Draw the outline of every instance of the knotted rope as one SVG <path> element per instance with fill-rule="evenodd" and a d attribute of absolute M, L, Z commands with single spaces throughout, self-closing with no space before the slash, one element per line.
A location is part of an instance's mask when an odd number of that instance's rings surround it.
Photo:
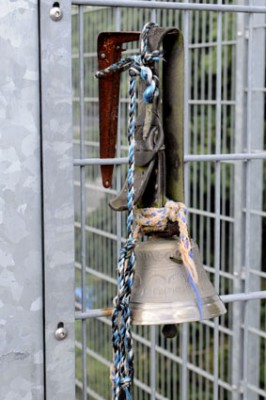
<path fill-rule="evenodd" d="M 159 92 L 158 87 L 158 77 L 153 72 L 150 66 L 153 62 L 161 60 L 162 53 L 159 49 L 151 52 L 148 51 L 148 33 L 152 27 L 157 25 L 153 23 L 147 23 L 144 27 L 140 36 L 141 44 L 140 54 L 130 56 L 123 58 L 117 62 L 102 70 L 97 72 L 95 75 L 98 78 L 104 77 L 106 75 L 114 73 L 121 70 L 124 71 L 129 69 L 129 73 L 132 78 L 139 76 L 146 83 L 146 88 L 143 92 L 142 96 L 145 103 L 152 103 L 154 95 L 158 95 Z M 132 103 L 132 99 L 133 93 L 131 87 L 132 80 L 131 79 L 129 93 Z M 134 99 L 134 104 L 136 104 L 136 96 Z M 134 94 L 135 92 L 135 86 L 134 88 Z M 135 105 L 134 107 L 134 113 L 135 111 Z"/>
<path fill-rule="evenodd" d="M 164 208 L 154 208 L 134 209 L 135 213 L 136 226 L 135 231 L 135 237 L 138 238 L 140 234 L 156 232 L 164 232 L 166 229 L 169 221 L 178 223 L 180 237 L 179 248 L 178 248 L 183 263 L 195 283 L 198 283 L 198 276 L 194 261 L 193 262 L 191 243 L 188 231 L 186 213 L 187 215 L 187 207 L 182 203 L 178 203 L 171 201 L 167 201 Z"/>
<path fill-rule="evenodd" d="M 188 234 L 186 218 L 186 208 L 182 203 L 167 202 L 165 208 L 149 208 L 141 210 L 134 208 L 134 182 L 135 160 L 134 154 L 135 144 L 136 87 L 136 80 L 138 76 L 145 82 L 146 88 L 143 92 L 143 100 L 147 105 L 152 104 L 154 97 L 159 94 L 158 79 L 152 68 L 152 64 L 161 59 L 162 52 L 158 50 L 149 52 L 148 34 L 155 23 L 149 23 L 144 26 L 141 36 L 140 54 L 124 58 L 105 69 L 96 73 L 96 77 L 100 78 L 116 71 L 129 69 L 130 80 L 129 85 L 129 94 L 130 98 L 128 132 L 128 140 L 129 144 L 127 181 L 128 185 L 128 194 L 127 239 L 125 245 L 121 248 L 117 271 L 118 279 L 118 285 L 117 294 L 114 300 L 114 308 L 112 318 L 113 364 L 111 371 L 111 377 L 113 384 L 113 400 L 131 400 L 131 388 L 133 380 L 134 370 L 133 362 L 134 356 L 132 343 L 130 301 L 134 278 L 135 256 L 134 249 L 138 240 L 145 232 L 148 226 L 156 226 L 156 230 L 160 229 L 164 230 L 169 220 L 178 222 L 180 231 L 180 251 L 183 262 L 187 269 L 190 284 L 195 292 L 197 291 L 196 284 L 198 277 L 192 257 L 191 244 Z M 134 217 L 136 217 L 137 226 L 134 230 Z M 201 300 L 198 294 L 198 305 Z"/>

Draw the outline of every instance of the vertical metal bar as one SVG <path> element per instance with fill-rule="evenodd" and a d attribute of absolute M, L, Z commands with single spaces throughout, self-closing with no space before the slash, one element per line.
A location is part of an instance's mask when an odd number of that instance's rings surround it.
<path fill-rule="evenodd" d="M 204 172 L 206 165 L 205 163 L 200 163 L 200 196 L 199 207 L 202 211 L 204 208 Z M 205 143 L 205 114 L 206 106 L 201 105 L 201 111 L 200 116 L 201 120 L 200 131 L 200 145 L 201 149 L 204 149 Z M 202 12 L 202 32 L 201 43 L 206 44 L 206 12 Z M 201 83 L 201 100 L 203 100 L 205 96 L 204 96 L 206 88 L 205 76 L 206 76 L 205 72 L 203 68 L 201 68 L 201 77 L 200 75 Z M 200 238 L 199 242 L 202 246 L 203 242 L 204 228 L 206 218 L 201 216 L 200 219 L 200 231 L 199 238 Z M 201 50 L 201 55 L 202 59 L 205 59 L 206 53 L 205 46 Z M 204 256 L 205 259 L 205 253 Z"/>
<path fill-rule="evenodd" d="M 189 101 L 188 103 L 189 95 L 189 67 L 190 69 L 189 60 L 189 17 L 190 15 L 188 11 L 184 11 L 184 74 L 184 156 L 188 154 L 189 148 Z M 181 392 L 181 396 L 182 400 L 187 400 L 188 396 L 188 371 L 187 367 L 188 357 L 188 325 L 186 322 L 182 327 L 182 375 Z M 186 203 L 189 204 L 189 163 L 185 163 L 184 168 L 184 187 Z"/>
<path fill-rule="evenodd" d="M 156 18 L 157 20 L 156 15 L 156 9 L 154 9 L 156 8 L 152 9 L 151 14 L 151 21 L 155 23 L 156 23 Z"/>
<path fill-rule="evenodd" d="M 262 149 L 264 144 L 264 111 L 265 99 L 262 93 L 254 91 L 254 87 L 265 87 L 265 28 L 256 28 L 265 25 L 265 15 L 250 14 L 248 32 L 248 43 L 247 66 L 248 70 L 247 93 L 247 140 L 246 145 L 247 151 L 257 149 Z M 250 291 L 256 291 L 261 289 L 261 280 L 259 276 L 251 272 L 250 269 L 260 271 L 262 267 L 261 258 L 261 251 L 262 218 L 251 214 L 251 208 L 260 211 L 262 210 L 263 198 L 263 162 L 259 160 L 254 161 L 249 161 L 246 165 L 246 182 L 245 193 L 246 197 L 245 244 L 248 248 L 245 254 L 244 267 L 245 265 L 245 292 Z M 259 384 L 260 368 L 260 338 L 255 334 L 249 333 L 249 328 L 260 329 L 261 310 L 259 302 L 253 302 L 246 305 L 244 320 L 244 344 L 247 348 L 247 353 L 244 363 L 244 370 L 243 374 L 244 386 L 243 384 L 244 392 L 250 400 L 257 400 L 258 396 L 255 392 L 247 389 L 248 384 L 258 388 Z M 253 0 L 250 4 L 255 5 L 261 3 L 259 0 Z M 255 181 L 252 177 L 256 177 Z"/>
<path fill-rule="evenodd" d="M 220 154 L 221 150 L 221 96 L 222 74 L 222 13 L 218 11 L 217 18 L 217 53 L 216 76 L 216 147 L 216 154 Z M 219 289 L 219 281 L 220 259 L 220 207 L 221 185 L 220 166 L 220 162 L 216 162 L 215 175 L 215 287 L 218 293 Z M 214 400 L 218 400 L 218 390 L 219 354 L 218 348 L 219 346 L 219 319 L 215 318 L 214 341 L 214 379 L 213 396 Z M 221 1 L 218 1 L 221 5 Z"/>
<path fill-rule="evenodd" d="M 209 155 L 212 150 L 212 106 L 210 105 L 208 106 L 207 121 L 207 151 Z M 211 224 L 212 221 L 209 217 L 207 220 L 207 232 L 206 255 L 206 262 L 210 267 L 211 261 L 211 243 L 212 243 Z M 212 99 L 212 76 L 213 54 L 213 50 L 210 50 L 208 70 L 207 69 L 208 79 L 208 88 L 207 99 L 210 100 Z M 207 165 L 207 210 L 210 211 L 212 207 L 211 196 L 211 166 L 210 161 Z M 209 29 L 211 33 L 213 30 L 213 13 L 209 13 Z"/>
<path fill-rule="evenodd" d="M 46 388 L 45 399 L 52 400 L 55 396 L 55 389 L 57 399 L 75 398 L 74 368 L 75 364 L 74 355 L 74 217 L 73 194 L 73 159 L 72 100 L 71 67 L 71 0 L 61 1 L 61 10 L 64 16 L 60 21 L 55 22 L 48 16 L 53 3 L 49 0 L 39 1 L 40 22 L 41 92 L 42 140 L 43 209 L 44 271 L 45 303 L 45 328 Z M 64 324 L 68 334 L 64 340 L 60 341 L 56 340 L 55 332 L 60 322 Z M 28 135 L 27 140 L 27 159 L 30 164 L 31 154 L 35 154 L 35 143 Z M 29 74 L 31 80 L 35 81 L 35 75 L 33 70 L 24 65 L 25 77 Z M 27 55 L 31 60 L 31 51 L 37 51 L 37 47 L 31 47 L 29 35 Z M 29 250 L 27 262 L 35 263 L 35 248 L 31 254 Z M 33 309 L 39 310 L 42 306 L 38 298 L 32 305 Z M 28 186 L 34 190 L 35 178 L 33 174 L 29 180 Z M 36 352 L 33 358 L 27 356 L 32 362 L 36 356 L 41 364 L 40 354 Z M 34 398 L 37 385 L 30 395 L 26 397 Z M 34 123 L 27 117 L 30 125 L 34 128 Z M 22 380 L 20 386 L 24 386 L 27 382 Z M 25 393 L 21 396 L 14 396 L 18 398 L 24 397 Z M 18 112 L 23 114 L 23 108 Z M 27 278 L 34 279 L 34 275 Z M 25 9 L 24 18 L 27 15 Z M 32 3 L 29 7 L 34 7 Z"/>
<path fill-rule="evenodd" d="M 156 363 L 156 326 L 151 326 L 150 329 L 151 344 L 150 353 L 150 374 L 151 396 L 151 400 L 155 400 L 156 398 L 156 376 L 157 372 Z"/>
<path fill-rule="evenodd" d="M 244 121 L 245 109 L 244 95 L 246 71 L 246 63 L 245 21 L 245 14 L 238 14 L 236 27 L 237 32 L 236 45 L 235 87 L 236 95 L 235 123 L 234 142 L 234 151 L 240 154 L 243 150 L 243 139 L 245 127 Z M 234 167 L 234 187 L 239 189 L 234 191 L 234 209 L 233 256 L 233 260 L 234 270 L 231 272 L 234 274 L 233 289 L 234 293 L 239 293 L 242 289 L 242 275 L 243 257 L 242 244 L 244 240 L 243 231 L 243 215 L 242 211 L 243 197 L 243 163 L 236 163 Z M 232 321 L 232 328 L 233 332 L 232 343 L 231 361 L 232 367 L 232 385 L 233 389 L 232 396 L 232 400 L 239 400 L 241 388 L 240 383 L 242 371 L 243 344 L 241 328 L 242 318 L 242 304 L 233 302 Z"/>
<path fill-rule="evenodd" d="M 245 292 L 249 292 L 250 272 L 250 227 L 251 223 L 250 221 L 251 217 L 250 213 L 251 207 L 251 197 L 250 193 L 251 175 L 251 161 L 247 161 L 246 166 L 246 188 L 245 192 L 246 202 L 245 231 L 245 246 L 244 255 L 245 277 Z M 252 122 L 251 116 L 252 106 L 252 80 L 253 76 L 252 65 L 253 32 L 253 14 L 249 14 L 248 43 L 247 72 L 247 131 L 246 148 L 249 153 L 251 150 L 251 144 Z M 249 326 L 249 320 L 248 305 L 245 301 L 244 312 L 244 341 L 243 372 L 243 398 L 248 399 L 248 369 L 249 371 L 248 362 L 249 364 L 248 355 L 248 340 L 249 334 L 248 330 Z"/>
<path fill-rule="evenodd" d="M 86 232 L 85 228 L 86 222 L 86 204 L 85 181 L 85 167 L 80 165 L 80 209 L 81 231 L 81 280 L 82 294 L 81 305 L 83 313 L 86 309 Z M 79 6 L 79 89 L 80 105 L 79 103 L 80 111 L 80 157 L 84 158 L 84 144 L 85 140 L 84 129 L 84 10 L 83 6 Z M 87 356 L 86 352 L 87 346 L 86 320 L 82 320 L 82 399 L 87 400 Z"/>
<path fill-rule="evenodd" d="M 199 208 L 204 211 L 204 192 L 205 188 L 204 183 L 204 172 L 206 165 L 205 163 L 200 163 L 200 189 Z M 200 116 L 201 120 L 200 131 L 200 142 L 201 152 L 204 148 L 205 142 L 205 114 L 206 106 L 201 105 L 201 109 Z M 202 370 L 203 366 L 203 356 L 204 352 L 203 341 L 203 336 L 206 332 L 206 328 L 203 324 L 199 324 L 199 351 L 200 357 L 199 362 L 199 366 Z M 206 259 L 205 250 L 204 254 L 203 251 L 204 236 L 204 228 L 206 224 L 206 217 L 200 217 L 199 236 L 199 241 L 203 258 Z M 200 42 L 206 45 L 206 12 L 202 12 L 201 25 L 202 32 Z M 201 99 L 203 101 L 206 88 L 205 76 L 205 72 L 203 68 L 201 68 L 200 82 L 201 88 Z M 199 375 L 199 400 L 203 399 L 204 390 L 203 381 L 203 377 Z M 201 48 L 201 60 L 204 59 L 206 54 L 205 47 Z"/>
<path fill-rule="evenodd" d="M 191 57 L 191 69 L 193 77 L 193 81 L 192 85 L 193 91 L 193 101 L 198 100 L 198 75 L 199 53 L 200 49 L 196 48 L 190 51 L 193 52 L 193 57 Z M 193 110 L 193 129 L 191 133 L 191 136 L 193 148 L 193 154 L 197 154 L 198 142 L 198 137 L 197 116 L 199 105 L 195 102 L 192 108 Z M 199 205 L 198 200 L 197 179 L 198 163 L 196 162 L 192 164 L 192 200 L 191 198 L 192 207 L 197 209 Z M 196 11 L 191 13 L 192 22 L 191 25 L 192 37 L 194 37 L 195 43 L 199 43 L 199 12 Z M 198 228 L 198 220 L 197 216 L 193 213 L 191 227 L 192 225 L 192 235 L 194 232 L 197 236 Z M 193 329 L 195 328 L 193 325 Z"/>

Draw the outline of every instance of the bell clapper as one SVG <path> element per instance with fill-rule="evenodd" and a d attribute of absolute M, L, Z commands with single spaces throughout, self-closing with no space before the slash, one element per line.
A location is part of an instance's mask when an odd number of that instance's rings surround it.
<path fill-rule="evenodd" d="M 162 334 L 168 339 L 172 339 L 177 336 L 177 328 L 175 324 L 166 324 L 168 325 L 164 325 L 162 329 Z"/>

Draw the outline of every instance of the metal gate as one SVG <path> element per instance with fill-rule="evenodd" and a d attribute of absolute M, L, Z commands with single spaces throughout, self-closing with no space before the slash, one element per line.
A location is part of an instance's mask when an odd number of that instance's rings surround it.
<path fill-rule="evenodd" d="M 149 20 L 165 27 L 175 26 L 183 30 L 185 57 L 184 127 L 185 143 L 185 200 L 189 208 L 191 234 L 200 247 L 204 265 L 227 307 L 227 314 L 216 320 L 179 325 L 177 339 L 165 340 L 158 327 L 134 327 L 135 371 L 134 400 L 261 400 L 266 398 L 266 205 L 265 64 L 266 0 L 210 0 L 206 4 L 201 1 L 69 0 L 55 2 L 51 0 L 19 0 L 0 3 L 1 74 L 0 97 L 1 150 L 0 159 L 0 292 L 0 398 L 4 400 L 67 400 L 110 399 L 111 322 L 104 308 L 111 306 L 116 290 L 116 265 L 120 247 L 125 237 L 125 216 L 111 211 L 108 206 L 109 199 L 120 190 L 127 166 L 127 77 L 124 73 L 121 84 L 115 176 L 112 190 L 103 189 L 100 179 L 98 116 L 98 83 L 94 77 L 97 67 L 96 42 L 99 31 L 138 30 Z"/>
<path fill-rule="evenodd" d="M 177 339 L 169 342 L 163 338 L 158 327 L 134 327 L 135 366 L 134 399 L 186 400 L 266 399 L 266 339 L 265 286 L 266 282 L 265 245 L 266 214 L 265 171 L 265 60 L 266 0 L 252 2 L 214 1 L 204 4 L 200 1 L 187 2 L 74 0 L 72 10 L 72 52 L 74 129 L 76 272 L 76 399 L 110 399 L 109 367 L 111 358 L 111 345 L 110 320 L 101 309 L 111 306 L 116 289 L 116 262 L 125 233 L 124 215 L 113 213 L 108 206 L 109 199 L 120 190 L 127 162 L 127 76 L 122 77 L 115 179 L 111 190 L 101 187 L 99 150 L 97 81 L 94 77 L 97 66 L 96 44 L 97 36 L 101 31 L 141 30 L 144 23 L 151 20 L 162 26 L 180 27 L 184 35 L 185 61 L 185 197 L 189 210 L 192 235 L 199 243 L 205 267 L 227 305 L 228 313 L 219 319 L 179 326 Z"/>

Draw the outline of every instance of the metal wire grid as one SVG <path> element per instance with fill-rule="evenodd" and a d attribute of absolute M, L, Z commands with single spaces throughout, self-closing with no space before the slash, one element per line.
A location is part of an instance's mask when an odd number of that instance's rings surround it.
<path fill-rule="evenodd" d="M 116 264 L 120 246 L 125 234 L 124 216 L 110 211 L 107 201 L 120 190 L 126 167 L 127 77 L 122 78 L 121 97 L 115 180 L 112 191 L 101 188 L 98 152 L 98 105 L 97 82 L 92 78 L 97 68 L 96 39 L 99 32 L 117 30 L 140 30 L 145 22 L 152 20 L 163 26 L 180 26 L 184 34 L 185 58 L 185 180 L 186 202 L 189 206 L 192 235 L 199 243 L 205 267 L 227 304 L 228 314 L 217 320 L 179 326 L 178 338 L 167 342 L 161 335 L 158 327 L 134 327 L 135 365 L 136 373 L 134 399 L 249 399 L 266 399 L 266 341 L 265 290 L 266 286 L 265 255 L 265 191 L 261 187 L 265 179 L 265 140 L 264 136 L 265 106 L 265 1 L 247 5 L 232 5 L 230 1 L 223 4 L 219 1 L 211 4 L 156 2 L 126 2 L 126 8 L 111 7 L 122 2 L 107 2 L 110 7 L 101 7 L 106 2 L 94 1 L 74 1 L 73 14 L 73 87 L 74 131 L 75 167 L 76 243 L 76 282 L 77 311 L 76 343 L 77 399 L 110 399 L 109 369 L 111 357 L 110 319 L 98 316 L 105 311 L 90 311 L 110 306 L 116 289 Z M 247 301 L 249 297 L 257 300 Z"/>

